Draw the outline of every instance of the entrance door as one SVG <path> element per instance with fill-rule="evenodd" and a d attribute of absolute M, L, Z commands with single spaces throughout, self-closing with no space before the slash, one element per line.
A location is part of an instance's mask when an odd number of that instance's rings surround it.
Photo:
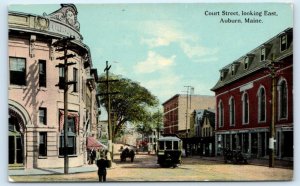
<path fill-rule="evenodd" d="M 18 124 L 17 120 L 15 117 L 11 117 L 9 120 L 9 140 L 8 138 L 9 144 L 9 164 L 23 164 L 23 138 L 20 132 L 20 128 Z"/>

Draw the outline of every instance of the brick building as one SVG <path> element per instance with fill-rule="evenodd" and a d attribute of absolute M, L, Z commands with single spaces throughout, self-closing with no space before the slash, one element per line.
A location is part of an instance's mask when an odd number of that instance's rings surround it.
<path fill-rule="evenodd" d="M 163 121 L 164 125 L 164 129 L 163 134 L 177 134 L 182 138 L 186 138 L 186 133 L 188 133 L 188 137 L 193 137 L 195 134 L 194 130 L 194 126 L 190 126 L 195 122 L 190 121 L 194 121 L 193 114 L 194 110 L 201 109 L 215 109 L 215 96 L 193 95 L 189 95 L 177 94 L 171 98 L 163 103 L 164 111 L 164 119 Z"/>
<path fill-rule="evenodd" d="M 228 147 L 232 149 L 236 149 L 240 148 L 244 153 L 248 153 L 255 157 L 264 157 L 268 155 L 269 139 L 270 135 L 269 131 L 273 115 L 275 117 L 275 137 L 276 141 L 275 146 L 275 150 L 277 158 L 287 158 L 289 159 L 293 157 L 293 28 L 288 28 L 251 51 L 220 70 L 220 79 L 212 89 L 215 92 L 217 109 L 216 116 L 216 153 L 221 154 L 221 148 Z M 272 80 L 270 67 L 274 65 L 276 73 L 274 77 L 276 83 L 275 87 L 276 99 L 272 100 Z M 274 103 L 276 108 L 275 115 L 272 114 L 272 103 Z"/>
<path fill-rule="evenodd" d="M 87 157 L 87 151 L 86 142 L 88 137 L 93 136 L 97 134 L 98 108 L 96 97 L 95 83 L 97 79 L 97 70 L 92 68 L 92 64 L 90 50 L 82 41 L 82 37 L 79 31 L 79 23 L 77 19 L 77 10 L 75 6 L 71 4 L 62 4 L 60 9 L 48 15 L 36 15 L 18 12 L 8 12 L 9 39 L 8 44 L 9 62 L 9 85 L 8 89 L 9 119 L 9 167 L 14 166 L 21 166 L 27 168 L 60 167 L 64 167 L 63 148 L 64 101 L 64 92 L 62 84 L 58 84 L 64 79 L 64 69 L 58 65 L 64 61 L 56 59 L 64 54 L 55 50 L 57 48 L 52 44 L 57 40 L 67 36 L 73 36 L 76 38 L 71 43 L 71 49 L 67 53 L 77 55 L 70 60 L 76 64 L 68 67 L 68 80 L 78 82 L 69 86 L 68 95 L 68 112 L 69 166 L 72 167 L 80 166 L 86 163 Z"/>

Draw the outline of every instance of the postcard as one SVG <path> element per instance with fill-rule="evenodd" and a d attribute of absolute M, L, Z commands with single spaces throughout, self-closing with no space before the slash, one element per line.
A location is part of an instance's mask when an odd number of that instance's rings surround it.
<path fill-rule="evenodd" d="M 258 181 L 293 181 L 294 165 L 293 24 L 293 3 L 200 3 L 100 3 L 29 4 L 8 4 L 8 113 L 8 182 L 55 182 L 151 182 Z"/>

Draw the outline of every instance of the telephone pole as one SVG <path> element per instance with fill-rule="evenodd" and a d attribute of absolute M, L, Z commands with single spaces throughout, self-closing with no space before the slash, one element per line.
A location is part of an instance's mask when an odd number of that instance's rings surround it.
<path fill-rule="evenodd" d="M 266 65 L 266 66 L 269 70 L 269 72 L 271 75 L 272 84 L 271 91 L 271 111 L 272 115 L 271 122 L 269 128 L 269 135 L 270 133 L 269 142 L 269 167 L 274 167 L 275 161 L 275 141 L 276 143 L 275 136 L 275 131 L 276 113 L 276 74 L 279 67 L 274 65 L 280 63 L 277 61 L 276 63 L 274 59 L 271 59 Z"/>
<path fill-rule="evenodd" d="M 64 60 L 63 64 L 61 63 L 57 65 L 56 66 L 56 67 L 61 68 L 63 68 L 64 80 L 62 83 L 61 81 L 55 86 L 59 86 L 59 87 L 63 86 L 64 90 L 64 130 L 63 128 L 64 134 L 64 140 L 63 144 L 64 150 L 64 174 L 68 174 L 69 163 L 68 152 L 68 89 L 70 84 L 75 84 L 78 82 L 74 81 L 68 81 L 68 67 L 71 65 L 77 64 L 73 62 L 68 63 L 68 59 L 76 56 L 73 54 L 68 54 L 68 48 L 71 41 L 75 39 L 75 37 L 70 36 L 72 37 L 65 37 L 57 41 L 53 44 L 55 47 L 59 47 L 55 50 L 58 51 L 62 51 L 64 52 L 63 56 L 58 57 L 55 59 L 60 60 Z"/>
<path fill-rule="evenodd" d="M 113 160 L 113 144 L 114 140 L 113 139 L 113 135 L 111 119 L 111 104 L 110 95 L 114 94 L 118 94 L 120 92 L 110 92 L 110 82 L 115 82 L 119 80 L 109 80 L 109 71 L 111 67 L 111 65 L 108 65 L 108 61 L 106 61 L 106 66 L 104 70 L 105 73 L 106 71 L 106 80 L 104 81 L 99 81 L 99 83 L 105 83 L 106 85 L 106 92 L 104 93 L 97 94 L 97 96 L 102 95 L 108 96 L 107 97 L 107 105 L 108 123 L 108 131 L 109 133 L 108 138 L 109 136 L 108 143 L 109 151 L 111 156 L 111 160 Z"/>

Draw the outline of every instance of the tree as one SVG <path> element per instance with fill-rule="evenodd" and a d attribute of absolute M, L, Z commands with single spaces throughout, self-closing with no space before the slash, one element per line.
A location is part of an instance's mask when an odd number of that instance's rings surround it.
<path fill-rule="evenodd" d="M 150 91 L 140 85 L 139 83 L 123 77 L 111 74 L 110 75 L 109 80 L 117 80 L 119 81 L 110 82 L 110 92 L 118 92 L 120 93 L 111 96 L 111 116 L 113 116 L 115 125 L 112 127 L 113 131 L 112 133 L 113 138 L 119 134 L 122 127 L 123 127 L 124 123 L 129 122 L 135 124 L 140 123 L 144 123 L 151 115 L 150 110 L 158 106 L 158 99 L 153 95 L 152 95 Z M 108 110 L 107 96 L 101 94 L 100 98 L 100 102 L 102 106 L 103 106 Z M 103 82 L 98 85 L 98 91 L 102 93 L 106 90 L 106 86 Z M 99 78 L 101 82 L 106 80 L 105 74 L 102 74 Z"/>

